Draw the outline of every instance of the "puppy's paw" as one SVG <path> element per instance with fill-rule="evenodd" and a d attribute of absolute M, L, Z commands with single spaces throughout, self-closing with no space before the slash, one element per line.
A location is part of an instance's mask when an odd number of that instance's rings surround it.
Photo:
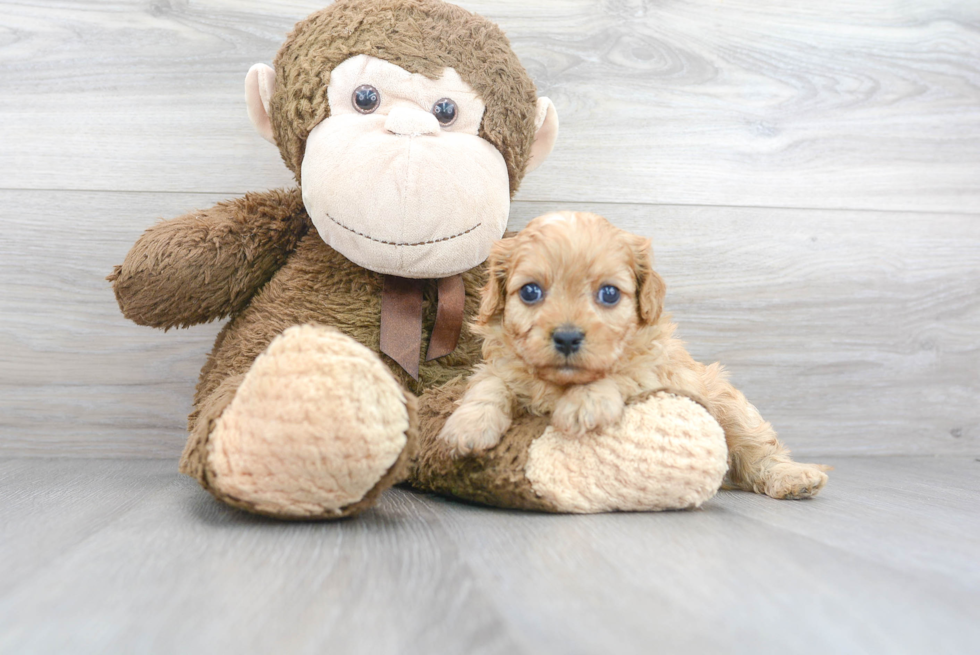
<path fill-rule="evenodd" d="M 789 461 L 772 465 L 765 473 L 763 493 L 773 498 L 780 499 L 802 499 L 816 496 L 826 483 L 828 479 L 826 472 L 832 468 L 823 465 L 800 463 Z"/>
<path fill-rule="evenodd" d="M 511 423 L 510 417 L 496 407 L 479 404 L 471 405 L 463 404 L 448 419 L 437 437 L 447 444 L 454 456 L 466 456 L 490 449 L 498 444 Z"/>
<path fill-rule="evenodd" d="M 577 435 L 600 430 L 616 423 L 621 419 L 624 409 L 623 399 L 615 389 L 610 393 L 600 389 L 590 389 L 588 385 L 569 389 L 556 404 L 552 417 L 552 425 L 561 432 Z"/>

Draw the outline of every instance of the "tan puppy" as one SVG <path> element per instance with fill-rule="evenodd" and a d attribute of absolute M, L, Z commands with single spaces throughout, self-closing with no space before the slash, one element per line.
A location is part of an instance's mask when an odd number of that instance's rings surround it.
<path fill-rule="evenodd" d="M 693 360 L 673 333 L 676 327 L 661 313 L 665 292 L 664 282 L 652 267 L 651 241 L 617 228 L 599 215 L 561 211 L 535 218 L 517 236 L 497 242 L 488 261 L 490 278 L 485 288 L 475 330 L 484 337 L 484 363 L 478 367 L 460 404 L 439 434 L 460 456 L 495 446 L 509 427 L 515 403 L 539 414 L 551 414 L 554 428 L 572 435 L 598 430 L 618 422 L 629 399 L 645 392 L 664 389 L 688 396 L 702 403 L 726 431 L 730 463 L 728 481 L 731 485 L 780 498 L 800 498 L 815 495 L 827 480 L 826 467 L 793 462 L 772 428 L 738 390 L 729 384 L 719 363 L 707 367 Z"/>

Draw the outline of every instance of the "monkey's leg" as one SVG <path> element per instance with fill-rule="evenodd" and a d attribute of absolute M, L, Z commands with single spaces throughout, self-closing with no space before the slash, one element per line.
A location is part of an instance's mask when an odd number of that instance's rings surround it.
<path fill-rule="evenodd" d="M 416 399 L 403 389 L 373 352 L 334 329 L 309 325 L 292 327 L 275 339 L 244 375 L 229 377 L 201 402 L 180 469 L 195 478 L 217 498 L 241 509 L 282 518 L 305 519 L 339 518 L 372 506 L 382 491 L 405 477 L 416 439 Z"/>
<path fill-rule="evenodd" d="M 795 462 L 790 457 L 789 451 L 778 439 L 775 430 L 746 399 L 741 392 L 724 379 L 719 366 L 704 367 L 705 397 L 709 410 L 724 429 L 729 451 L 730 466 L 725 485 L 764 494 L 777 499 L 797 499 L 815 496 L 826 483 L 828 478 L 825 466 Z"/>
<path fill-rule="evenodd" d="M 496 506 L 552 512 L 593 513 L 611 511 L 650 511 L 696 507 L 715 495 L 727 470 L 725 439 L 721 427 L 702 406 L 689 399 L 662 392 L 639 398 L 625 408 L 621 422 L 579 436 L 561 432 L 550 425 L 551 417 L 517 413 L 509 430 L 495 447 L 463 457 L 456 457 L 450 444 L 437 436 L 465 390 L 465 383 L 458 380 L 428 391 L 420 397 L 420 445 L 409 482 L 417 488 Z"/>

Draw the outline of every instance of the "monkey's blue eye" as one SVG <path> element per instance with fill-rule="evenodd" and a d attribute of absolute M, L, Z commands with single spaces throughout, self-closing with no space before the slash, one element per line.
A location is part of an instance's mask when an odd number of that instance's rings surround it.
<path fill-rule="evenodd" d="M 437 101 L 433 106 L 431 111 L 441 125 L 447 127 L 453 124 L 456 120 L 458 116 L 458 111 L 456 103 L 452 100 L 448 98 L 444 98 Z"/>
<path fill-rule="evenodd" d="M 607 306 L 613 306 L 617 304 L 621 297 L 621 292 L 617 287 L 610 285 L 606 285 L 601 287 L 597 295 L 597 299 L 600 304 Z"/>
<path fill-rule="evenodd" d="M 376 88 L 370 85 L 362 85 L 354 90 L 352 97 L 352 104 L 357 111 L 364 114 L 369 114 L 374 112 L 380 104 L 380 93 Z"/>
<path fill-rule="evenodd" d="M 534 304 L 542 300 L 544 293 L 540 286 L 535 283 L 528 283 L 521 287 L 519 294 L 520 298 L 524 303 L 529 305 Z"/>

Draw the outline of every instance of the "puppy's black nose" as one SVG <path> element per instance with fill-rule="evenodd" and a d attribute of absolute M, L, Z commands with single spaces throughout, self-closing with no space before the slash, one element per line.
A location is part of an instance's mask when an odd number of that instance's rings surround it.
<path fill-rule="evenodd" d="M 566 356 L 570 355 L 578 351 L 584 338 L 584 334 L 580 329 L 572 327 L 568 328 L 563 327 L 553 332 L 552 338 L 555 349 Z"/>

